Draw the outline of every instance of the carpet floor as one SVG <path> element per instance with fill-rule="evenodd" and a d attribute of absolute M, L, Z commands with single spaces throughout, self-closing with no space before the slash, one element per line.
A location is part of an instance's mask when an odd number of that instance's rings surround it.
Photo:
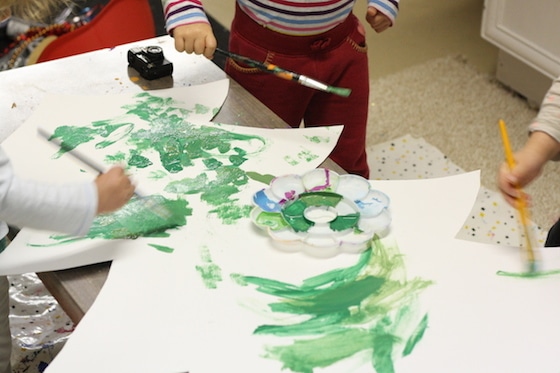
<path fill-rule="evenodd" d="M 460 56 L 449 56 L 424 63 L 371 82 L 371 87 L 368 136 L 367 142 L 370 147 L 408 134 L 415 138 L 421 138 L 441 152 L 462 170 L 467 171 L 481 170 L 481 184 L 490 191 L 497 191 L 496 182 L 498 168 L 504 159 L 504 155 L 498 122 L 501 118 L 507 123 L 512 149 L 519 149 L 527 139 L 527 126 L 537 113 L 536 109 L 530 107 L 526 100 L 505 88 L 492 77 L 479 73 Z M 560 207 L 560 195 L 554 187 L 560 183 L 560 162 L 549 162 L 540 178 L 525 189 L 532 197 L 532 220 L 539 226 L 547 229 L 558 219 Z M 391 175 L 381 174 L 378 162 L 370 157 L 371 178 L 389 178 L 403 171 L 397 163 Z M 421 175 L 407 173 L 407 177 L 416 178 Z M 434 172 L 432 176 L 444 176 Z"/>

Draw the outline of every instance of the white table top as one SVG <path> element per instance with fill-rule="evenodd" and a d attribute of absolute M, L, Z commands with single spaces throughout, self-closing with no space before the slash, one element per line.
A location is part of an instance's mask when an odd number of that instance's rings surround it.
<path fill-rule="evenodd" d="M 150 89 L 188 86 L 212 82 L 225 78 L 225 72 L 204 57 L 177 52 L 174 48 L 174 40 L 168 36 L 159 37 L 123 45 L 110 49 L 105 49 L 29 66 L 0 72 L 0 127 L 0 141 L 4 140 L 27 119 L 48 93 L 75 94 L 83 95 L 115 94 L 126 92 L 141 92 L 148 84 Z M 172 77 L 151 81 L 140 79 L 135 83 L 130 79 L 139 77 L 135 70 L 128 67 L 127 52 L 132 46 L 145 46 L 148 45 L 157 45 L 163 48 L 165 57 L 173 63 L 174 69 Z"/>

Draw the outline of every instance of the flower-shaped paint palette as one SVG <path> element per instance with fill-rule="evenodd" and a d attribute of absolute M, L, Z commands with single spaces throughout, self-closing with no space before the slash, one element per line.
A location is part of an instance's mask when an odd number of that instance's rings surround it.
<path fill-rule="evenodd" d="M 285 251 L 302 251 L 314 257 L 331 257 L 341 252 L 358 253 L 368 249 L 374 235 L 382 235 L 387 232 L 391 222 L 390 214 L 388 209 L 390 201 L 387 195 L 371 188 L 368 180 L 356 175 L 340 175 L 332 170 L 320 168 L 301 175 L 287 175 L 275 178 L 268 187 L 259 191 L 253 195 L 254 208 L 251 213 L 251 218 L 254 224 L 267 232 L 276 247 Z"/>

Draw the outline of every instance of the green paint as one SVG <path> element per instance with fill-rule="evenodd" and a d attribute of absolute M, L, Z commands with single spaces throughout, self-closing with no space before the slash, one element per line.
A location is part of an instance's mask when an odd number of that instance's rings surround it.
<path fill-rule="evenodd" d="M 194 178 L 185 178 L 181 180 L 175 181 L 168 183 L 165 189 L 166 192 L 180 194 L 198 194 L 203 192 L 208 184 L 208 177 L 205 173 L 198 175 Z"/>
<path fill-rule="evenodd" d="M 403 356 L 409 355 L 413 350 L 416 345 L 422 338 L 428 326 L 428 315 L 425 315 L 419 323 L 407 341 L 405 347 L 403 351 Z"/>
<path fill-rule="evenodd" d="M 106 162 L 110 164 L 115 164 L 122 163 L 126 161 L 126 154 L 122 152 L 117 152 L 117 153 L 113 155 L 109 155 L 105 157 Z"/>
<path fill-rule="evenodd" d="M 327 88 L 327 92 L 331 93 L 344 97 L 349 97 L 351 93 L 351 89 L 347 88 L 337 87 L 332 86 L 328 86 Z"/>
<path fill-rule="evenodd" d="M 297 165 L 303 161 L 304 162 L 310 162 L 318 158 L 319 156 L 315 154 L 308 150 L 302 150 L 295 155 L 297 156 L 291 156 L 289 155 L 284 157 L 284 160 L 289 164 L 293 166 Z"/>
<path fill-rule="evenodd" d="M 344 196 L 330 192 L 308 192 L 299 194 L 297 199 L 283 207 L 279 215 L 284 219 L 285 223 L 291 227 L 296 232 L 306 232 L 315 225 L 315 222 L 308 219 L 305 215 L 305 211 L 310 207 L 328 207 L 335 208 L 342 200 Z M 360 216 L 359 212 L 345 215 L 337 215 L 333 220 L 329 222 L 329 226 L 332 231 L 342 231 L 358 227 Z M 271 222 L 264 224 L 271 227 L 276 226 L 281 229 L 284 228 L 275 221 L 279 220 L 271 214 L 264 214 L 256 219 L 262 221 L 267 218 L 271 218 Z"/>
<path fill-rule="evenodd" d="M 157 180 L 165 178 L 167 175 L 168 174 L 164 171 L 163 170 L 159 170 L 150 172 L 148 177 L 153 180 Z"/>
<path fill-rule="evenodd" d="M 295 166 L 299 164 L 299 160 L 296 159 L 289 155 L 284 157 L 284 161 L 285 161 L 290 165 Z"/>
<path fill-rule="evenodd" d="M 273 300 L 269 305 L 270 312 L 284 315 L 289 314 L 296 316 L 290 325 L 286 316 L 280 316 L 285 322 L 279 325 L 259 325 L 253 333 L 272 335 L 282 339 L 277 345 L 267 346 L 265 356 L 282 362 L 284 368 L 294 372 L 311 373 L 316 369 L 326 367 L 352 356 L 361 351 L 370 351 L 372 368 L 378 373 L 394 373 L 394 358 L 409 355 L 422 338 L 427 327 L 427 315 L 421 313 L 418 303 L 419 293 L 432 283 L 419 279 L 406 280 L 404 263 L 396 245 L 383 245 L 376 236 L 372 248 L 361 254 L 357 263 L 350 267 L 337 269 L 306 279 L 299 285 L 254 276 L 231 275 L 232 280 L 241 286 L 254 286 L 260 292 L 271 296 Z"/>
<path fill-rule="evenodd" d="M 209 112 L 210 112 L 210 108 L 206 106 L 199 104 L 195 104 L 195 113 L 198 114 L 205 114 Z"/>
<path fill-rule="evenodd" d="M 211 257 L 209 249 L 205 247 L 201 249 L 201 256 L 202 264 L 195 266 L 202 279 L 205 286 L 209 289 L 216 289 L 219 282 L 223 281 L 223 279 L 220 267 L 214 263 Z"/>
<path fill-rule="evenodd" d="M 266 174 L 262 174 L 255 172 L 247 172 L 247 176 L 251 179 L 257 181 L 258 181 L 267 185 L 271 184 L 270 183 L 275 177 L 274 175 Z"/>
<path fill-rule="evenodd" d="M 339 216 L 329 224 L 330 229 L 334 231 L 344 231 L 350 229 L 356 228 L 357 229 L 360 218 L 360 214 L 355 212 L 354 214 L 342 215 Z"/>
<path fill-rule="evenodd" d="M 279 230 L 287 228 L 289 226 L 280 213 L 270 212 L 263 211 L 256 217 L 255 222 L 260 226 L 266 226 L 273 230 Z"/>
<path fill-rule="evenodd" d="M 305 138 L 309 140 L 311 142 L 317 144 L 324 143 L 328 143 L 330 142 L 330 138 L 329 137 L 313 136 L 305 136 Z"/>
<path fill-rule="evenodd" d="M 298 158 L 304 161 L 309 162 L 310 162 L 318 158 L 318 155 L 315 154 L 310 152 L 309 150 L 305 150 L 298 153 Z"/>
<path fill-rule="evenodd" d="M 122 208 L 112 213 L 100 215 L 94 219 L 92 226 L 86 236 L 82 237 L 75 237 L 64 235 L 55 235 L 50 237 L 62 243 L 73 242 L 89 238 L 114 239 L 127 239 L 141 237 L 165 237 L 170 235 L 165 231 L 175 228 L 186 225 L 186 217 L 192 215 L 192 209 L 188 207 L 188 201 L 181 199 L 171 200 L 158 195 L 154 195 L 146 197 L 132 199 Z M 32 245 L 29 246 L 51 246 L 49 245 Z"/>
<path fill-rule="evenodd" d="M 560 274 L 560 269 L 555 270 L 542 271 L 538 271 L 518 272 L 520 273 L 515 272 L 501 271 L 497 271 L 497 275 L 502 276 L 508 277 L 527 278 L 538 278 L 556 275 Z"/>
<path fill-rule="evenodd" d="M 94 142 L 96 147 L 110 149 L 112 144 L 119 141 L 119 150 L 105 156 L 106 163 L 126 163 L 127 168 L 149 169 L 152 179 L 162 179 L 167 175 L 181 172 L 197 163 L 204 165 L 206 171 L 187 179 L 171 182 L 164 190 L 171 193 L 190 195 L 199 194 L 201 199 L 214 208 L 214 213 L 225 218 L 228 224 L 234 220 L 246 216 L 246 207 L 233 197 L 248 183 L 249 177 L 241 167 L 250 156 L 265 149 L 266 142 L 263 137 L 234 133 L 215 126 L 201 126 L 189 122 L 188 118 L 192 113 L 201 114 L 208 112 L 212 109 L 198 103 L 192 110 L 181 108 L 179 103 L 171 98 L 153 96 L 146 91 L 135 96 L 133 103 L 121 107 L 125 114 L 116 118 L 97 121 L 86 127 L 63 126 L 56 128 L 50 139 L 61 142 L 61 150 L 54 156 L 58 156 L 85 143 Z M 141 128 L 136 128 L 131 117 L 135 117 L 145 122 Z M 253 149 L 259 144 L 262 146 L 250 154 L 244 149 L 244 145 Z M 237 203 L 236 209 L 228 214 L 224 209 L 232 207 L 232 203 Z"/>
<path fill-rule="evenodd" d="M 253 207 L 254 206 L 248 205 L 238 205 L 235 203 L 229 203 L 221 204 L 217 207 L 213 209 L 209 210 L 209 214 L 214 214 L 221 219 L 223 224 L 228 225 L 232 225 L 236 223 L 239 219 L 244 218 L 248 218 Z"/>
<path fill-rule="evenodd" d="M 166 253 L 173 253 L 174 251 L 174 249 L 167 246 L 160 245 L 156 244 L 147 244 L 150 246 L 155 248 L 159 251 Z"/>

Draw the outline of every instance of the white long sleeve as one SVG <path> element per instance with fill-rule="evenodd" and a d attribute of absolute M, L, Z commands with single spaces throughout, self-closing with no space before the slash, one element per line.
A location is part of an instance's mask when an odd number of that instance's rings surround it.
<path fill-rule="evenodd" d="M 6 223 L 19 228 L 26 227 L 49 230 L 75 235 L 83 235 L 88 231 L 95 216 L 97 205 L 97 191 L 94 182 L 86 182 L 60 185 L 43 183 L 19 178 L 14 174 L 11 164 L 6 154 L 0 146 L 0 221 L 4 222 L 0 228 L 0 237 L 4 237 L 7 232 Z"/>

